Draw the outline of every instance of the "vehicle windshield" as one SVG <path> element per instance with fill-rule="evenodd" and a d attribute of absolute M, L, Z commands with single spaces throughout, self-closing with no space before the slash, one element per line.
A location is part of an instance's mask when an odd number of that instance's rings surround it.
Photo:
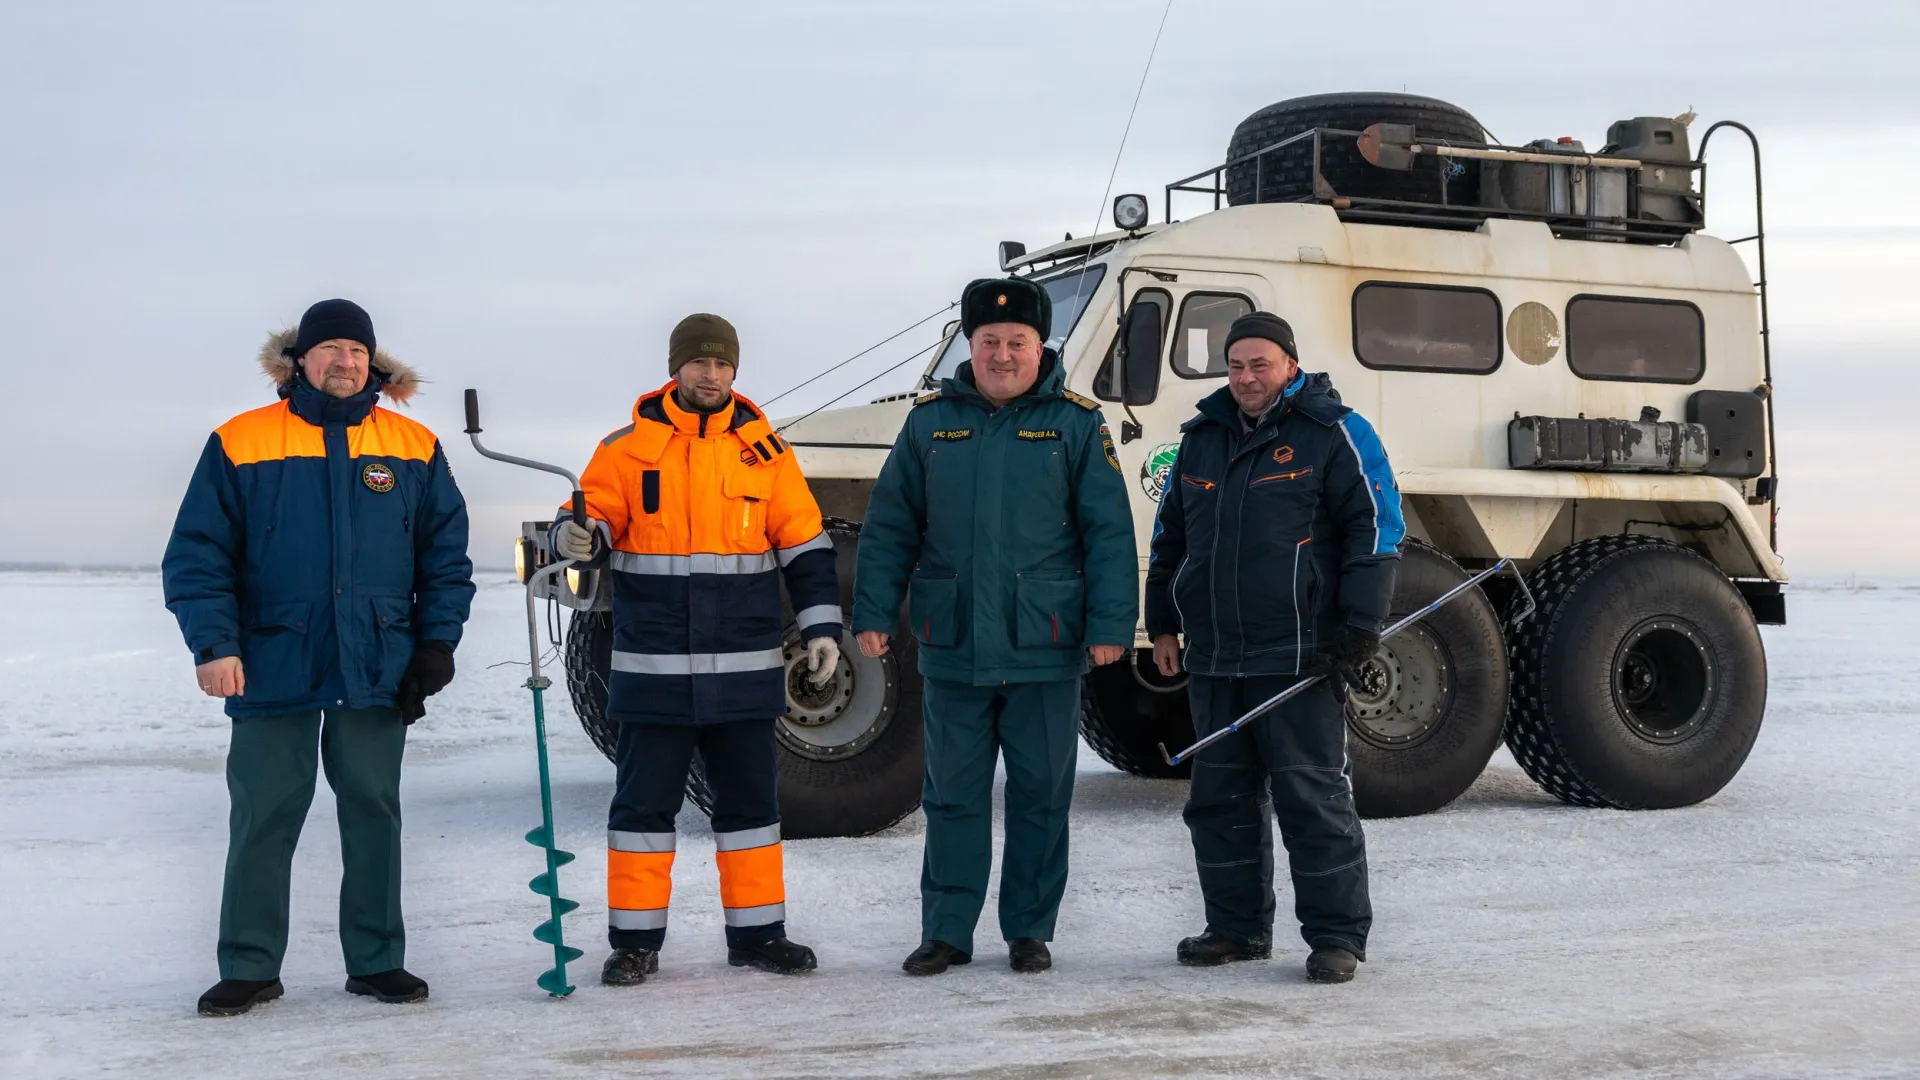
<path fill-rule="evenodd" d="M 1052 304 L 1052 334 L 1044 344 L 1058 350 L 1071 333 L 1103 279 L 1106 267 L 1103 263 L 1036 282 L 1047 290 Z M 940 380 L 953 376 L 959 365 L 969 358 L 968 341 L 957 332 L 927 375 L 928 384 L 937 386 Z"/>

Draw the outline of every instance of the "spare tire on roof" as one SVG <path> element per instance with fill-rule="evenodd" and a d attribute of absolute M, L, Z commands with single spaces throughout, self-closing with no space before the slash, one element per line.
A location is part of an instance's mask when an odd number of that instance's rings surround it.
<path fill-rule="evenodd" d="M 1420 141 L 1485 142 L 1484 130 L 1476 119 L 1462 108 L 1431 98 L 1401 93 L 1348 92 L 1287 99 L 1253 113 L 1236 128 L 1227 153 L 1230 161 L 1316 127 L 1361 131 L 1375 123 L 1412 124 Z M 1334 137 L 1322 140 L 1321 174 L 1338 195 L 1440 204 L 1443 174 L 1447 204 L 1473 208 L 1478 202 L 1480 170 L 1472 163 L 1420 156 L 1409 172 L 1382 168 L 1366 163 L 1352 138 Z M 1313 151 L 1311 138 L 1226 170 L 1228 204 L 1312 200 Z"/>

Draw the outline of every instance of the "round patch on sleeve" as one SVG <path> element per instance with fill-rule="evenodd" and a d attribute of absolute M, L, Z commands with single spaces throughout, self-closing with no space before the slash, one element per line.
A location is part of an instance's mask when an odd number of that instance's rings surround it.
<path fill-rule="evenodd" d="M 362 468 L 361 478 L 367 488 L 377 493 L 388 493 L 394 489 L 396 482 L 395 472 L 383 462 L 370 462 Z"/>

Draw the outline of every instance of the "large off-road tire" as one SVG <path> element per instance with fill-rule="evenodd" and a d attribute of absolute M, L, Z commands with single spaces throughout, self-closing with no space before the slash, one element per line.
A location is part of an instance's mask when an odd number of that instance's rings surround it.
<path fill-rule="evenodd" d="M 1412 124 L 1420 142 L 1484 142 L 1484 129 L 1468 112 L 1445 102 L 1415 95 L 1387 93 L 1335 93 L 1289 99 L 1257 111 L 1237 126 L 1228 148 L 1228 160 L 1258 151 L 1293 135 L 1318 127 L 1360 131 L 1375 123 Z M 1423 154 L 1407 172 L 1368 164 L 1350 137 L 1328 137 L 1322 141 L 1321 174 L 1338 195 L 1432 203 L 1441 203 L 1441 182 L 1444 175 L 1449 205 L 1471 208 L 1479 199 L 1480 169 Z M 1312 200 L 1313 141 L 1309 139 L 1226 170 L 1226 186 L 1228 204 Z"/>
<path fill-rule="evenodd" d="M 611 761 L 615 755 L 618 734 L 617 725 L 607 716 L 608 686 L 613 638 L 612 618 L 610 611 L 573 611 L 569 622 L 563 655 L 570 701 L 588 738 Z"/>
<path fill-rule="evenodd" d="M 792 608 L 784 599 L 788 713 L 776 722 L 782 835 L 791 839 L 862 835 L 886 829 L 919 806 L 922 771 L 921 680 L 913 638 L 900 626 L 887 656 L 873 660 L 860 655 L 850 632 L 843 635 L 841 664 L 826 685 L 816 688 L 805 677 L 805 644 L 792 620 Z M 607 612 L 575 613 L 566 648 L 568 682 L 574 706 L 590 739 L 611 760 L 618 734 L 606 713 L 612 639 L 611 617 Z M 835 544 L 843 615 L 850 616 L 858 524 L 830 519 L 826 527 Z M 704 812 L 712 812 L 712 796 L 697 756 L 686 787 L 689 798 Z"/>
<path fill-rule="evenodd" d="M 1628 809 L 1670 808 L 1698 803 L 1717 793 L 1739 772 L 1757 737 L 1764 712 L 1767 680 L 1763 644 L 1750 609 L 1732 583 L 1710 562 L 1669 542 L 1640 535 L 1614 535 L 1582 541 L 1549 558 L 1529 577 L 1539 610 L 1510 629 L 1513 681 L 1506 743 L 1526 773 L 1550 794 L 1574 805 Z"/>
<path fill-rule="evenodd" d="M 1355 800 L 1361 816 L 1372 818 L 1421 815 L 1446 806 L 1475 783 L 1500 741 L 1508 704 L 1509 668 L 1498 615 L 1485 594 L 1475 587 L 1384 642 L 1373 660 L 1364 667 L 1360 686 L 1349 689 L 1346 709 Z M 1427 605 L 1471 576 L 1450 558 L 1425 544 L 1410 539 L 1403 545 L 1392 606 L 1393 620 Z"/>
<path fill-rule="evenodd" d="M 1151 650 L 1139 649 L 1119 661 L 1092 669 L 1082 682 L 1081 733 L 1086 742 L 1108 763 L 1125 772 L 1149 778 L 1186 779 L 1191 773 L 1190 761 L 1169 767 L 1160 755 L 1160 743 L 1173 752 L 1189 746 L 1195 738 L 1184 674 L 1171 679 L 1161 676 L 1153 663 Z"/>

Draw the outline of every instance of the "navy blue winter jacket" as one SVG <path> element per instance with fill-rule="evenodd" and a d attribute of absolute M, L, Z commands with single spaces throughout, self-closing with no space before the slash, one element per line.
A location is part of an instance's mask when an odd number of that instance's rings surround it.
<path fill-rule="evenodd" d="M 342 401 L 327 397 L 296 374 L 283 384 L 284 400 L 234 417 L 210 436 L 185 496 L 163 560 L 163 589 L 196 664 L 227 656 L 241 657 L 246 690 L 225 703 L 234 718 L 328 707 L 390 706 L 417 641 L 431 639 L 457 646 L 474 592 L 465 504 L 434 434 L 413 420 L 374 405 L 387 380 L 377 371 L 362 394 Z M 410 372 L 391 394 L 404 397 L 414 380 Z"/>
<path fill-rule="evenodd" d="M 1184 424 L 1177 458 L 1168 471 L 1153 536 L 1145 592 L 1145 625 L 1150 636 L 1185 633 L 1185 669 L 1200 675 L 1296 674 L 1314 653 L 1327 647 L 1341 623 L 1378 631 L 1389 611 L 1404 526 L 1398 493 L 1384 449 L 1368 422 L 1343 405 L 1324 372 L 1298 375 L 1255 429 L 1245 434 L 1238 406 L 1225 387 L 1199 402 L 1199 415 Z"/>

